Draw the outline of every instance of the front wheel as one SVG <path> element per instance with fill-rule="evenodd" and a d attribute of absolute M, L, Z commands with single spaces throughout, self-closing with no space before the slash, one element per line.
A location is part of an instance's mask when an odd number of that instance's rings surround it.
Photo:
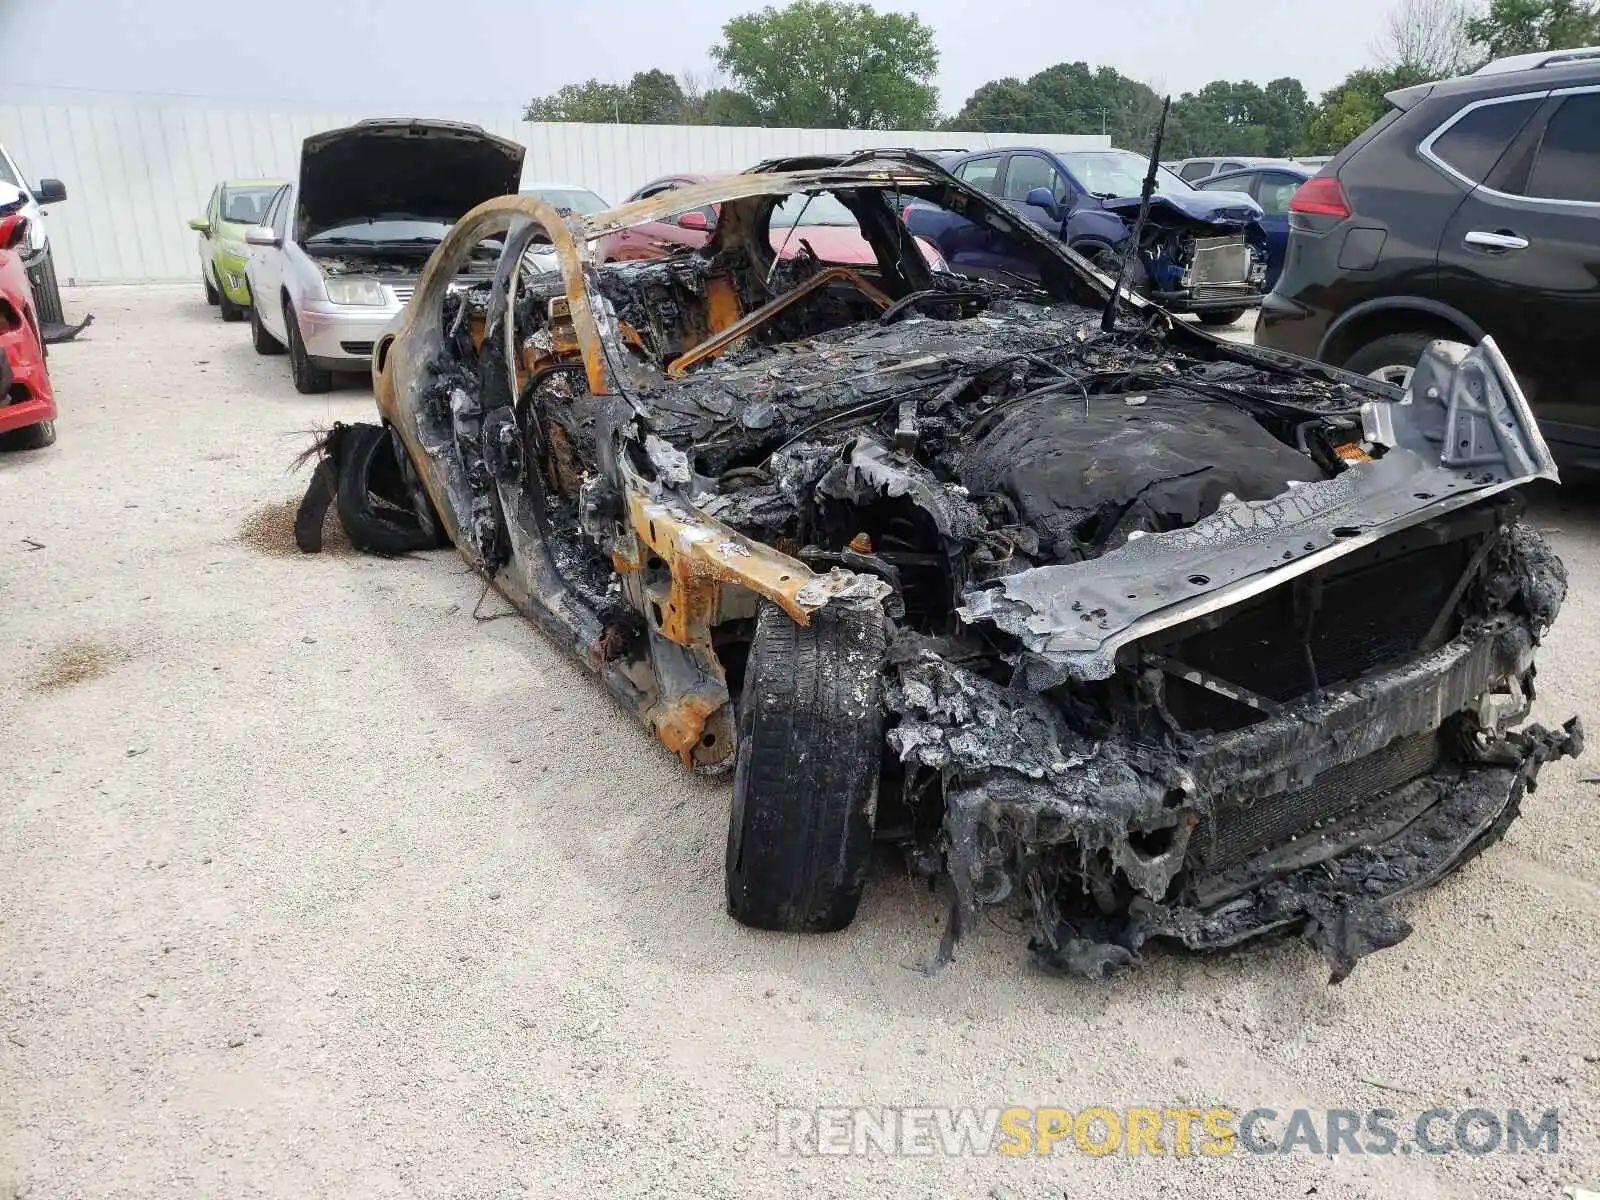
<path fill-rule="evenodd" d="M 1101 246 L 1084 250 L 1083 254 L 1098 271 L 1114 280 L 1121 271 L 1123 291 L 1146 295 L 1149 289 L 1148 274 L 1136 253 L 1124 265 L 1122 251 L 1106 246 Z"/>
<path fill-rule="evenodd" d="M 327 393 L 332 387 L 332 373 L 316 367 L 311 360 L 299 330 L 297 318 L 291 305 L 285 299 L 284 314 L 288 347 L 294 384 L 297 391 L 303 394 Z"/>
<path fill-rule="evenodd" d="M 220 315 L 225 322 L 236 322 L 246 319 L 249 314 L 249 307 L 234 302 L 228 295 L 224 289 L 219 294 L 219 301 Z"/>
<path fill-rule="evenodd" d="M 799 626 L 781 608 L 763 602 L 750 650 L 739 716 L 739 738 L 726 858 L 727 911 L 745 926 L 792 932 L 828 932 L 844 928 L 853 920 L 864 887 L 870 856 L 884 733 L 881 671 L 888 642 L 883 612 L 875 607 L 817 611 L 809 626 Z"/>
<path fill-rule="evenodd" d="M 1433 335 L 1414 332 L 1388 334 L 1371 342 L 1354 352 L 1343 365 L 1345 370 L 1403 388 L 1409 387 L 1416 365 L 1430 342 L 1438 339 Z"/>
<path fill-rule="evenodd" d="M 1216 310 L 1198 313 L 1198 318 L 1201 324 L 1210 327 L 1224 327 L 1232 325 L 1239 321 L 1249 309 L 1243 308 Z"/>
<path fill-rule="evenodd" d="M 38 320 L 41 325 L 64 323 L 62 302 L 53 260 L 53 250 L 47 249 L 39 262 L 27 271 L 33 290 Z"/>
<path fill-rule="evenodd" d="M 46 420 L 0 435 L 0 449 L 25 451 L 42 449 L 54 444 L 56 440 L 55 420 Z"/>
<path fill-rule="evenodd" d="M 265 327 L 253 298 L 249 314 L 253 348 L 258 355 L 276 355 L 284 352 L 284 346 Z"/>

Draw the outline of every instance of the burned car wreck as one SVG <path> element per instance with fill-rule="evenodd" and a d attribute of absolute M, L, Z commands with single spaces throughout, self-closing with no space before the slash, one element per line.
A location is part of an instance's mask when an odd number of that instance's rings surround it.
<path fill-rule="evenodd" d="M 573 649 L 690 769 L 734 774 L 726 875 L 729 912 L 757 928 L 841 929 L 855 914 L 875 836 L 903 843 L 914 866 L 953 885 L 949 949 L 985 905 L 1025 903 L 1043 963 L 1095 976 L 1134 960 L 1151 937 L 1209 950 L 1269 933 L 1300 934 L 1328 955 L 1336 977 L 1409 930 L 1386 902 L 1441 877 L 1502 835 L 1544 762 L 1580 750 L 1580 727 L 1521 727 L 1533 697 L 1534 653 L 1565 595 L 1563 566 L 1520 516 L 1516 485 L 1556 473 L 1523 398 L 1495 347 L 1432 346 L 1408 394 L 1282 355 L 1224 344 L 1136 298 L 1102 329 L 1109 284 L 1062 243 L 911 151 L 783 161 L 583 218 L 521 196 L 491 200 L 462 219 L 428 265 L 403 327 L 374 350 L 381 424 L 337 430 L 307 498 L 309 528 L 332 499 L 357 543 L 389 554 L 449 542 L 532 622 Z M 906 195 L 961 213 L 1034 262 L 1039 283 L 1008 285 L 930 270 L 898 213 Z M 773 254 L 765 222 L 794 193 L 829 193 L 856 214 L 878 264 L 860 269 Z M 713 202 L 722 215 L 710 244 L 665 260 L 595 266 L 589 246 L 607 233 Z M 487 238 L 504 243 L 493 283 L 461 287 L 459 265 Z M 549 238 L 559 272 L 528 270 L 524 253 L 536 237 Z"/>

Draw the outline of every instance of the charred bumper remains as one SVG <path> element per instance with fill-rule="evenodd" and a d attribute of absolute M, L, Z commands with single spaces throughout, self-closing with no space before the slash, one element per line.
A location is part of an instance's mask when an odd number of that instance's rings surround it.
<path fill-rule="evenodd" d="M 1249 605 L 1215 623 L 1175 630 L 1165 644 L 1130 647 L 1114 679 L 1170 725 L 1239 726 L 1157 741 L 1087 729 L 1061 694 L 998 686 L 922 649 L 898 665 L 888 702 L 901 718 L 889 741 L 907 763 L 941 773 L 946 782 L 945 851 L 963 925 L 980 906 L 1025 896 L 1035 915 L 1034 951 L 1050 966 L 1095 976 L 1132 962 L 1151 937 L 1172 938 L 1193 949 L 1220 949 L 1271 932 L 1299 932 L 1326 954 L 1340 980 L 1362 954 L 1394 944 L 1410 930 L 1383 902 L 1436 881 L 1501 836 L 1544 762 L 1581 750 L 1580 727 L 1508 729 L 1525 714 L 1533 693 L 1533 650 L 1539 624 L 1559 603 L 1565 576 L 1526 526 L 1497 524 L 1448 546 L 1472 560 L 1490 545 L 1480 602 L 1506 606 L 1472 617 L 1440 645 L 1427 629 L 1387 627 L 1372 609 L 1393 593 L 1356 593 L 1379 585 L 1371 566 L 1325 580 L 1324 636 L 1307 640 L 1291 614 Z M 1224 652 L 1214 668 L 1278 694 L 1307 689 L 1280 703 L 1173 657 L 1186 648 L 1196 656 Z M 1399 666 L 1362 669 L 1386 658 L 1398 640 L 1409 645 Z M 1327 686 L 1306 685 L 1320 667 Z"/>

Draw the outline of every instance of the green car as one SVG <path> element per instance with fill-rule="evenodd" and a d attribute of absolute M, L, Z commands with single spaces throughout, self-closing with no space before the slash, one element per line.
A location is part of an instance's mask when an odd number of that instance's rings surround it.
<path fill-rule="evenodd" d="M 261 224 L 272 198 L 286 185 L 283 181 L 261 180 L 226 180 L 215 186 L 207 205 L 206 216 L 189 220 L 189 227 L 200 234 L 199 249 L 202 275 L 207 303 L 219 307 L 224 321 L 243 320 L 250 312 L 251 298 L 245 272 L 246 250 L 243 238 L 246 230 Z"/>

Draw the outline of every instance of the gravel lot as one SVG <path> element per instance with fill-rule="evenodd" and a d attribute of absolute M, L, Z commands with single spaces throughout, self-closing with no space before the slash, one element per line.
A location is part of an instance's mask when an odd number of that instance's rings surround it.
<path fill-rule="evenodd" d="M 819 940 L 754 934 L 721 911 L 727 785 L 692 779 L 560 651 L 519 619 L 473 621 L 481 587 L 449 553 L 397 562 L 284 553 L 269 507 L 300 495 L 290 463 L 314 427 L 374 412 L 362 383 L 313 399 L 295 395 L 284 359 L 255 357 L 244 325 L 223 325 L 195 285 L 69 291 L 68 312 L 94 311 L 94 328 L 50 358 L 63 414 L 55 448 L 0 458 L 0 592 L 8 624 L 0 664 L 0 1108 L 0 1197 L 691 1195 L 1558 1197 L 1564 1185 L 1600 1186 L 1600 873 L 1593 760 L 1555 764 L 1503 844 L 1403 910 L 1417 931 L 1331 989 L 1322 959 L 1296 943 L 1213 959 L 1154 951 L 1142 968 L 1104 984 L 1048 978 L 1030 969 L 1014 915 L 990 920 L 937 979 L 911 970 L 938 942 L 943 904 L 884 857 L 853 929 Z M 820 1159 L 777 1154 L 775 1105 L 1184 1105 L 1236 1107 L 1561 1109 L 1561 1152 L 1551 1155 L 1123 1157 Z M 1600 499 L 1547 491 L 1534 512 L 1568 562 L 1573 593 L 1542 659 L 1541 720 L 1582 713 L 1600 729 Z"/>

